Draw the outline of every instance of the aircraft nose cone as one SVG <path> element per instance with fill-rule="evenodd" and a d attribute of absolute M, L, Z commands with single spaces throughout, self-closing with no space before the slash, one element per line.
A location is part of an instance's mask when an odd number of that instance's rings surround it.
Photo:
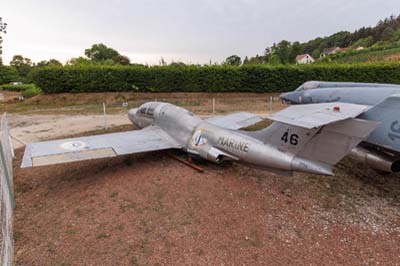
<path fill-rule="evenodd" d="M 279 97 L 283 100 L 287 102 L 294 103 L 299 103 L 299 96 L 297 92 L 289 92 L 287 93 L 282 93 Z"/>
<path fill-rule="evenodd" d="M 128 112 L 128 117 L 131 122 L 135 124 L 136 124 L 136 115 L 138 108 L 133 108 L 135 109 L 130 109 Z"/>

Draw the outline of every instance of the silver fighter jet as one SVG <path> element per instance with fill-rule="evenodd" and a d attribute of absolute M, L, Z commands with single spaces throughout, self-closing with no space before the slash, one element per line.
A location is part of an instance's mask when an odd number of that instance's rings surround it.
<path fill-rule="evenodd" d="M 350 103 L 369 107 L 362 113 L 357 117 L 366 120 L 382 122 L 358 147 L 357 147 L 350 152 L 350 156 L 367 164 L 373 168 L 388 172 L 400 172 L 400 85 L 367 83 L 331 82 L 309 81 L 300 86 L 299 88 L 292 92 L 285 93 L 280 96 L 284 101 L 296 104 L 310 104 L 309 107 L 315 104 L 328 103 Z"/>
<path fill-rule="evenodd" d="M 50 141 L 27 144 L 21 167 L 28 167 L 62 163 L 89 159 L 113 157 L 121 155 L 168 149 L 181 149 L 188 153 L 216 163 L 226 160 L 231 160 L 283 174 L 290 174 L 294 171 L 332 175 L 332 167 L 362 141 L 378 126 L 377 122 L 354 118 L 365 112 L 366 106 L 345 103 L 335 104 L 324 104 L 317 106 L 292 106 L 269 117 L 275 122 L 263 130 L 250 132 L 240 130 L 263 120 L 260 116 L 246 112 L 242 112 L 224 116 L 219 116 L 204 120 L 182 108 L 171 104 L 158 102 L 148 102 L 136 109 L 129 110 L 128 118 L 142 130 Z"/>

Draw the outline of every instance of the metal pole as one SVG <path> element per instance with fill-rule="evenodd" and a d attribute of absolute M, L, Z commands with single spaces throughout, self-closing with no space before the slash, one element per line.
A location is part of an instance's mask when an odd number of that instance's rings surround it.
<path fill-rule="evenodd" d="M 215 114 L 215 98 L 213 98 L 212 101 L 212 113 Z"/>
<path fill-rule="evenodd" d="M 272 96 L 270 96 L 269 107 L 269 112 L 272 113 L 272 100 L 273 100 Z"/>
<path fill-rule="evenodd" d="M 107 129 L 107 125 L 106 114 L 106 105 L 103 101 L 103 109 L 104 123 L 104 129 Z"/>

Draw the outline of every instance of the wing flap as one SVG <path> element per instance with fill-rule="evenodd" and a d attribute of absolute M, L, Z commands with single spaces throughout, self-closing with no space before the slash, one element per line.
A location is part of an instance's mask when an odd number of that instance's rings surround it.
<path fill-rule="evenodd" d="M 104 158 L 113 157 L 117 156 L 117 155 L 112 148 L 103 148 L 101 149 L 89 150 L 77 152 L 71 152 L 60 154 L 49 155 L 32 157 L 32 166 L 39 166 L 55 164 L 72 162 L 76 161 L 87 160 L 95 158 Z"/>
<path fill-rule="evenodd" d="M 326 103 L 302 105 L 294 105 L 271 115 L 268 118 L 274 121 L 309 129 L 321 127 L 321 126 L 356 117 L 367 110 L 370 106 L 346 103 L 335 102 L 333 103 Z"/>
<path fill-rule="evenodd" d="M 243 128 L 248 127 L 262 121 L 263 119 L 262 117 L 256 114 L 251 113 L 247 112 L 237 112 L 239 113 L 235 113 L 223 116 L 216 116 L 205 120 L 209 123 L 225 128 L 235 130 Z"/>
<path fill-rule="evenodd" d="M 155 126 L 151 126 L 141 130 L 130 131 L 92 136 L 41 142 L 29 144 L 26 146 L 21 168 L 34 166 L 54 164 L 93 159 L 110 157 L 114 157 L 120 155 L 159 150 L 175 148 L 180 148 L 180 145 L 161 129 Z"/>

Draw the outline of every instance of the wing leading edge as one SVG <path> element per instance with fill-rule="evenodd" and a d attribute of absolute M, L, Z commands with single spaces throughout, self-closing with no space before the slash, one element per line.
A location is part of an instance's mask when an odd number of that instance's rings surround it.
<path fill-rule="evenodd" d="M 26 146 L 21 166 L 22 168 L 47 165 L 70 162 L 93 159 L 111 157 L 128 154 L 176 148 L 182 147 L 164 131 L 160 128 L 156 126 L 151 126 L 140 130 L 99 135 L 65 139 L 33 143 Z"/>

